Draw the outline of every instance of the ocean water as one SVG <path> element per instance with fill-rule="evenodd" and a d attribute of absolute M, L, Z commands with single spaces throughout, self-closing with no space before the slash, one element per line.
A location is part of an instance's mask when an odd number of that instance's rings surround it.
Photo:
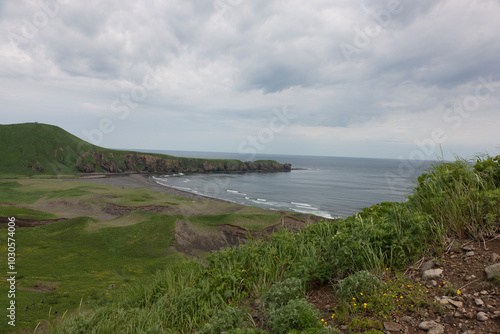
<path fill-rule="evenodd" d="M 364 208 L 383 201 L 404 201 L 414 185 L 414 180 L 431 165 L 432 161 L 405 161 L 385 159 L 331 157 L 279 155 L 266 155 L 256 155 L 254 160 L 267 159 L 275 160 L 281 163 L 291 163 L 293 168 L 299 168 L 290 172 L 270 173 L 224 173 L 161 175 L 155 176 L 154 180 L 159 184 L 203 195 L 222 199 L 245 205 L 275 210 L 287 210 L 318 215 L 326 218 L 345 217 L 352 215 Z M 149 151 L 177 156 L 200 158 L 214 158 L 248 160 L 238 154 L 205 152 Z"/>

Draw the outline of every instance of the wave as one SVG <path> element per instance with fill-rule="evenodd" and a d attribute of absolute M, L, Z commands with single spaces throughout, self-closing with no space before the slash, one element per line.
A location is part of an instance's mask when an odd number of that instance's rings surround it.
<path fill-rule="evenodd" d="M 291 204 L 298 206 L 309 207 L 311 207 L 311 205 L 306 203 L 291 202 Z"/>

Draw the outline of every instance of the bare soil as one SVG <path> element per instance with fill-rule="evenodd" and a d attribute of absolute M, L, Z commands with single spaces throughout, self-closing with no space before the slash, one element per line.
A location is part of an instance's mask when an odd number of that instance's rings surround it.
<path fill-rule="evenodd" d="M 17 219 L 16 222 L 16 228 L 34 227 L 42 225 L 45 225 L 53 223 L 62 221 L 66 221 L 68 219 L 63 219 L 43 220 L 21 219 Z M 0 217 L 0 229 L 3 228 L 7 228 L 8 226 L 8 219 L 4 217 Z"/>

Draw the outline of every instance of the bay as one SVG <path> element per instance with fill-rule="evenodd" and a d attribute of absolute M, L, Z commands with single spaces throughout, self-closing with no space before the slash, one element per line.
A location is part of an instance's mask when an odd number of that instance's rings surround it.
<path fill-rule="evenodd" d="M 386 159 L 332 157 L 283 155 L 261 154 L 255 156 L 253 160 L 275 160 L 281 163 L 292 163 L 292 172 L 268 173 L 224 173 L 161 175 L 155 176 L 154 180 L 159 184 L 203 195 L 222 199 L 245 205 L 275 210 L 287 210 L 314 214 L 327 218 L 346 217 L 359 212 L 363 208 L 385 201 L 398 202 L 404 201 L 411 191 L 415 179 L 431 166 L 432 161 L 410 161 Z M 153 150 L 148 152 L 167 154 L 182 157 L 214 159 L 229 159 L 248 160 L 236 153 L 162 151 Z"/>

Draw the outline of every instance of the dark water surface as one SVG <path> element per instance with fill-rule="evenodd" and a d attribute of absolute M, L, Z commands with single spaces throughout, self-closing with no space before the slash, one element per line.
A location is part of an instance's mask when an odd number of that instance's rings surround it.
<path fill-rule="evenodd" d="M 432 164 L 428 161 L 407 161 L 384 159 L 278 155 L 257 155 L 254 160 L 275 160 L 281 163 L 291 163 L 293 168 L 302 168 L 288 173 L 256 173 L 228 174 L 224 173 L 163 175 L 154 178 L 157 183 L 195 193 L 223 199 L 241 204 L 277 210 L 291 210 L 319 215 L 327 218 L 344 217 L 354 214 L 364 207 L 385 201 L 404 201 L 411 190 L 413 180 Z M 149 151 L 183 157 L 245 160 L 240 154 L 203 152 L 157 151 Z"/>

